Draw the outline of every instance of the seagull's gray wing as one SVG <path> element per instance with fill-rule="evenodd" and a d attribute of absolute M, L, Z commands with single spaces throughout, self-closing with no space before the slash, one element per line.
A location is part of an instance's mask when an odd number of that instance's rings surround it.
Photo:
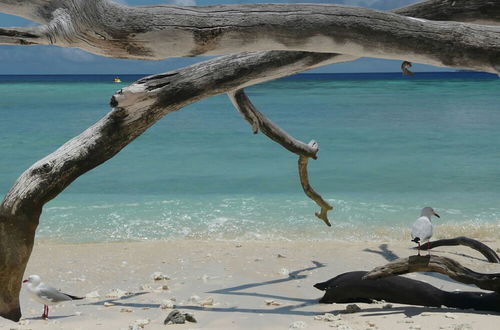
<path fill-rule="evenodd" d="M 40 297 L 48 300 L 54 303 L 73 300 L 72 299 L 69 295 L 67 295 L 52 287 L 42 283 L 38 286 L 37 290 Z"/>

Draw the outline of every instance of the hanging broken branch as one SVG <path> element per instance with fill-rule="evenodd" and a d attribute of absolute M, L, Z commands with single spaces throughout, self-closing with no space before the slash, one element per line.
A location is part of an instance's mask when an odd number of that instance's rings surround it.
<path fill-rule="evenodd" d="M 331 226 L 326 213 L 333 208 L 309 185 L 307 166 L 309 158 L 317 159 L 318 145 L 314 140 L 307 144 L 297 140 L 288 134 L 276 125 L 255 108 L 243 90 L 239 90 L 227 93 L 233 104 L 242 115 L 250 124 L 255 135 L 260 129 L 264 134 L 284 147 L 299 156 L 299 161 L 298 161 L 300 182 L 306 195 L 314 201 L 321 207 L 321 211 L 314 214 L 323 221 L 329 226 Z"/>

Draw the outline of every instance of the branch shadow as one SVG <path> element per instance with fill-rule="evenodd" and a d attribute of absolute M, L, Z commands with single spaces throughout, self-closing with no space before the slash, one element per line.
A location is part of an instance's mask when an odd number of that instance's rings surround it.
<path fill-rule="evenodd" d="M 147 294 L 150 292 L 138 292 L 133 294 L 116 298 L 111 298 L 102 300 L 98 300 L 93 302 L 78 304 L 80 306 L 101 306 L 106 303 L 109 303 L 119 307 L 149 308 L 159 308 L 160 304 L 135 303 L 133 302 L 122 302 L 122 300 L 126 300 Z"/>
<path fill-rule="evenodd" d="M 277 279 L 264 282 L 251 283 L 233 287 L 210 291 L 207 293 L 213 293 L 227 295 L 254 296 L 266 298 L 272 298 L 284 300 L 294 301 L 307 303 L 310 302 L 310 299 L 297 298 L 268 294 L 259 293 L 255 292 L 239 292 L 239 291 L 248 289 L 258 287 L 280 283 L 287 282 L 293 280 L 304 279 L 308 276 L 299 273 L 321 268 L 327 266 L 320 262 L 312 260 L 314 266 L 290 272 L 288 278 Z"/>
<path fill-rule="evenodd" d="M 388 244 L 381 244 L 379 247 L 380 251 L 366 248 L 362 251 L 378 254 L 385 258 L 388 262 L 393 261 L 399 258 L 399 256 L 395 254 L 392 250 L 388 249 Z"/>

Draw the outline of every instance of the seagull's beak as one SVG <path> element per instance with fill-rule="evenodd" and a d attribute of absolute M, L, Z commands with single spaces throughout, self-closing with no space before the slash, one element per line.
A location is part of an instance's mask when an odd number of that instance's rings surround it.
<path fill-rule="evenodd" d="M 436 213 L 434 213 L 435 216 L 439 218 L 441 217 Z"/>
<path fill-rule="evenodd" d="M 23 283 L 27 283 L 29 281 L 27 280 L 23 280 L 22 284 Z"/>

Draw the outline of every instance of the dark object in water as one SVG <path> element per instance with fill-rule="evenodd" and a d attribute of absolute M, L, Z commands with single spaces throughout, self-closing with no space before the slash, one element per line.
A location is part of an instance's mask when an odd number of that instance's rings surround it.
<path fill-rule="evenodd" d="M 413 75 L 413 72 L 408 69 L 411 67 L 412 67 L 412 63 L 408 61 L 404 61 L 401 65 L 401 69 L 404 76 L 409 75 Z"/>

